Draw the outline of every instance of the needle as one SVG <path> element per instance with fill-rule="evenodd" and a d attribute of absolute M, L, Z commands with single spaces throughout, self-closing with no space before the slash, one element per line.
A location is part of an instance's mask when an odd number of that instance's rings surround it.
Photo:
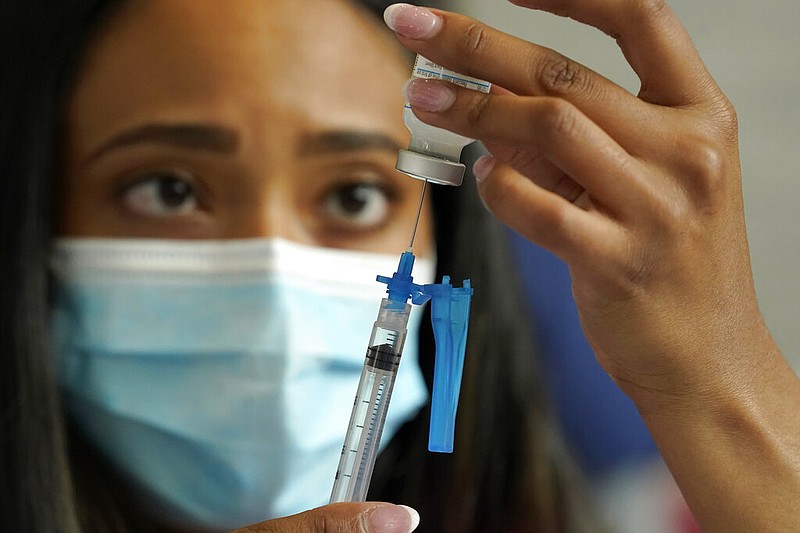
<path fill-rule="evenodd" d="M 428 180 L 424 180 L 421 195 L 416 217 L 411 238 L 410 244 L 408 250 L 412 250 L 418 226 L 425 194 L 427 186 Z"/>

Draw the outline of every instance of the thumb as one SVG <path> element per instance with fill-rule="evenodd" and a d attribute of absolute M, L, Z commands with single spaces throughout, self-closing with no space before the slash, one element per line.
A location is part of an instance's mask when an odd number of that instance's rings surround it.
<path fill-rule="evenodd" d="M 231 533 L 412 533 L 419 523 L 419 515 L 415 510 L 406 506 L 371 502 L 369 503 L 337 503 L 320 507 L 294 515 L 268 521 L 238 529 Z"/>

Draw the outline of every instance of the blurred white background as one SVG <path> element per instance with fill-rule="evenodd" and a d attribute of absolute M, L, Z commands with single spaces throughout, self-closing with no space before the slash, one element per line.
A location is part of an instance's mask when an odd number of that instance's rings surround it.
<path fill-rule="evenodd" d="M 772 332 L 796 372 L 800 372 L 800 268 L 800 178 L 800 132 L 800 104 L 796 101 L 800 95 L 800 3 L 796 0 L 672 0 L 670 4 L 691 34 L 700 53 L 719 84 L 738 110 L 747 222 L 755 278 L 761 306 Z M 468 14 L 505 31 L 554 49 L 592 68 L 634 92 L 638 91 L 638 82 L 611 39 L 596 30 L 571 21 L 517 7 L 504 0 L 451 0 L 452 9 Z"/>

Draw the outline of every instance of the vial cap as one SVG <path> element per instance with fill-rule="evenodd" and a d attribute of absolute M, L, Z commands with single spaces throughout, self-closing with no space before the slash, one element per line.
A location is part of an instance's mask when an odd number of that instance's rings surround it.
<path fill-rule="evenodd" d="M 463 164 L 408 150 L 400 150 L 397 157 L 396 169 L 412 177 L 423 180 L 442 185 L 461 186 L 466 167 Z"/>

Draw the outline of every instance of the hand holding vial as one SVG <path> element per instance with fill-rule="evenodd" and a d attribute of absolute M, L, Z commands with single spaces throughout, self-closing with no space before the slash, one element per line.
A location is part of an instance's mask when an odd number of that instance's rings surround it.
<path fill-rule="evenodd" d="M 750 266 L 744 221 L 736 117 L 733 107 L 711 77 L 682 26 L 664 2 L 585 0 L 565 3 L 549 0 L 516 0 L 514 4 L 556 13 L 589 24 L 616 38 L 642 85 L 637 96 L 589 69 L 549 49 L 504 34 L 464 16 L 399 4 L 389 7 L 384 18 L 406 48 L 448 68 L 492 82 L 490 94 L 465 90 L 442 81 L 413 79 L 404 90 L 415 116 L 425 122 L 483 142 L 493 156 L 477 160 L 474 170 L 479 191 L 487 207 L 505 223 L 562 258 L 570 268 L 574 293 L 585 332 L 602 366 L 637 405 L 701 525 L 708 531 L 786 530 L 800 521 L 795 503 L 800 496 L 800 393 L 798 382 L 768 332 L 758 309 Z M 710 494 L 733 477 L 745 481 L 721 493 Z"/>

